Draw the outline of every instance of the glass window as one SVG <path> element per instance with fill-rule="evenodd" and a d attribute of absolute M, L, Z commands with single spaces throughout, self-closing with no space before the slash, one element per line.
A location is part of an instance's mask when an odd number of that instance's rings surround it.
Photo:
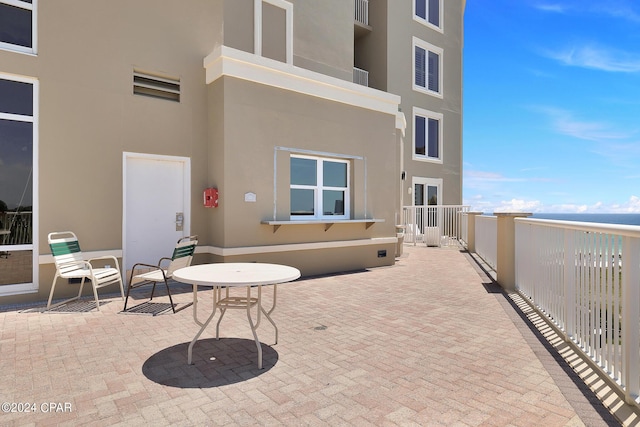
<path fill-rule="evenodd" d="M 0 48 L 4 48 L 24 52 L 35 53 L 35 20 L 34 5 L 31 1 L 11 0 L 0 0 Z"/>
<path fill-rule="evenodd" d="M 0 78 L 0 256 L 0 286 L 0 294 L 7 289 L 17 289 L 10 286 L 16 285 L 25 290 L 38 288 L 33 282 L 34 266 L 33 238 L 34 220 L 33 210 L 34 198 L 34 137 L 35 133 L 34 108 L 34 98 L 36 94 L 33 83 Z"/>
<path fill-rule="evenodd" d="M 321 219 L 325 218 L 340 219 L 347 219 L 349 215 L 349 165 L 348 161 L 305 156 L 291 156 L 290 169 L 291 184 L 290 188 L 291 206 L 291 219 Z"/>
<path fill-rule="evenodd" d="M 440 21 L 441 23 L 441 0 L 415 0 L 414 5 L 414 15 L 415 19 L 422 23 L 427 24 L 436 28 L 441 29 Z"/>
<path fill-rule="evenodd" d="M 414 37 L 413 59 L 414 57 L 414 89 L 428 93 L 440 97 L 442 96 L 441 87 L 442 87 L 441 78 L 442 74 L 441 70 L 442 62 L 441 57 L 443 50 Z"/>
<path fill-rule="evenodd" d="M 441 200 L 442 179 L 425 178 L 419 177 L 413 177 L 414 201 L 414 205 L 418 208 L 416 211 L 416 225 L 421 232 L 425 232 L 428 227 L 434 227 L 438 226 L 440 214 L 437 206 Z"/>
<path fill-rule="evenodd" d="M 414 107 L 414 159 L 421 159 L 441 161 L 441 149 L 442 141 L 441 128 L 442 114 L 432 112 Z"/>
<path fill-rule="evenodd" d="M 0 98 L 0 113 L 5 113 L 32 116 L 33 114 L 33 85 L 28 83 L 0 79 L 0 94 L 3 94 Z"/>
<path fill-rule="evenodd" d="M 317 161 L 312 159 L 293 157 L 291 159 L 291 184 L 315 186 L 317 181 Z"/>

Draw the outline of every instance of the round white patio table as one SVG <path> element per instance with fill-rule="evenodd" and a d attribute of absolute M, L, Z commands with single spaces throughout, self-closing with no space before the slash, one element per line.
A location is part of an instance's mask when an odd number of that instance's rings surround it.
<path fill-rule="evenodd" d="M 276 304 L 277 284 L 295 280 L 300 277 L 300 271 L 296 268 L 284 265 L 263 263 L 215 263 L 190 266 L 176 270 L 173 274 L 173 278 L 177 281 L 193 285 L 193 315 L 195 323 L 201 327 L 191 342 L 188 348 L 188 364 L 192 364 L 192 351 L 195 343 L 214 317 L 218 308 L 221 314 L 216 327 L 216 339 L 219 339 L 219 325 L 227 309 L 245 309 L 258 351 L 258 368 L 262 370 L 262 349 L 256 331 L 260 324 L 261 312 L 273 326 L 275 330 L 275 341 L 277 345 L 278 329 L 270 315 L 274 311 Z M 199 322 L 197 315 L 197 292 L 198 286 L 213 287 L 213 311 L 205 322 Z M 266 285 L 273 285 L 273 304 L 268 312 L 262 307 L 262 288 Z M 230 296 L 229 289 L 235 287 L 246 287 L 246 296 Z M 257 319 L 254 325 L 250 309 L 257 305 Z M 252 288 L 257 288 L 257 295 L 252 297 Z M 222 289 L 226 289 L 223 296 Z"/>

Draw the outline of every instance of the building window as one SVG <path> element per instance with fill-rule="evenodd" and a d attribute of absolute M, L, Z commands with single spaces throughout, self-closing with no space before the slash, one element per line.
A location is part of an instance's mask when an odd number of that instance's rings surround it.
<path fill-rule="evenodd" d="M 283 0 L 254 0 L 254 54 L 290 64 L 293 62 L 293 49 L 292 45 L 293 35 L 293 5 L 289 1 Z"/>
<path fill-rule="evenodd" d="M 414 0 L 414 19 L 426 25 L 434 28 L 440 30 L 442 29 L 442 3 L 441 5 L 442 0 Z"/>
<path fill-rule="evenodd" d="M 414 37 L 413 42 L 414 76 L 414 90 L 422 91 L 442 98 L 442 56 L 443 50 Z"/>
<path fill-rule="evenodd" d="M 350 202 L 349 197 L 350 192 L 349 177 L 349 162 L 345 160 L 293 155 L 290 159 L 290 210 L 291 220 L 338 219 L 348 219 Z"/>
<path fill-rule="evenodd" d="M 0 295 L 15 293 L 37 289 L 34 255 L 34 238 L 37 234 L 37 217 L 34 196 L 37 192 L 37 168 L 35 168 L 37 124 L 37 81 L 33 79 L 0 75 L 0 164 L 0 242 Z"/>
<path fill-rule="evenodd" d="M 36 54 L 36 4 L 37 0 L 0 0 L 0 48 L 10 50 L 26 53 Z"/>
<path fill-rule="evenodd" d="M 441 114 L 417 108 L 414 108 L 413 115 L 413 119 L 414 126 L 413 133 L 414 145 L 413 158 L 417 160 L 424 160 L 442 162 L 442 125 L 443 115 Z"/>

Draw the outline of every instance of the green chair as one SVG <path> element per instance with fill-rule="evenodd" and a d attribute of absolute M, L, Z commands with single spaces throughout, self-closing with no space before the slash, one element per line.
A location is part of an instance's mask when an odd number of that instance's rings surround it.
<path fill-rule="evenodd" d="M 127 312 L 127 304 L 131 289 L 134 289 L 149 284 L 153 284 L 150 298 L 150 302 L 153 298 L 157 282 L 164 282 L 173 312 L 176 313 L 176 306 L 173 301 L 169 287 L 169 279 L 172 278 L 173 272 L 181 268 L 190 266 L 198 241 L 196 236 L 188 236 L 179 239 L 175 247 L 171 258 L 166 257 L 160 258 L 157 265 L 153 265 L 144 263 L 137 263 L 132 267 L 128 286 L 125 301 L 123 312 Z M 192 302 L 181 307 L 178 311 L 192 305 Z"/>
<path fill-rule="evenodd" d="M 53 232 L 48 234 L 48 241 L 56 266 L 56 272 L 53 281 L 47 305 L 47 310 L 80 298 L 86 279 L 90 281 L 92 286 L 97 309 L 100 310 L 97 289 L 113 284 L 119 284 L 122 297 L 124 300 L 124 290 L 118 260 L 112 256 L 106 256 L 85 260 L 81 251 L 78 239 L 74 233 L 69 231 Z M 58 303 L 52 306 L 51 303 L 58 278 L 69 279 L 81 279 L 79 292 L 77 296 Z M 104 267 L 94 267 L 92 263 L 100 259 Z"/>

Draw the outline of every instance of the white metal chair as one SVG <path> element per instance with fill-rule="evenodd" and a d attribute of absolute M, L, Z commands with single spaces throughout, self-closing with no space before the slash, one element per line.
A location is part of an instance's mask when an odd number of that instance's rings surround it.
<path fill-rule="evenodd" d="M 194 252 L 198 242 L 196 236 L 189 236 L 179 239 L 175 247 L 171 258 L 166 257 L 160 258 L 157 265 L 153 265 L 144 263 L 137 263 L 132 267 L 128 286 L 125 301 L 123 312 L 127 312 L 127 304 L 131 289 L 133 289 L 153 283 L 150 299 L 152 300 L 157 282 L 164 282 L 173 312 L 176 313 L 176 309 L 171 294 L 169 287 L 169 279 L 171 279 L 175 270 L 189 266 L 192 261 Z M 192 302 L 181 307 L 178 311 L 192 305 Z M 166 265 L 166 267 L 162 267 L 163 261 Z"/>
<path fill-rule="evenodd" d="M 417 224 L 408 223 L 407 225 L 406 223 L 405 241 L 413 243 L 420 242 L 424 241 L 424 236 L 422 232 Z"/>
<path fill-rule="evenodd" d="M 97 309 L 100 310 L 97 289 L 113 284 L 118 283 L 123 300 L 124 298 L 124 290 L 118 260 L 112 256 L 106 256 L 85 260 L 81 251 L 78 239 L 74 233 L 69 231 L 53 232 L 48 234 L 48 241 L 56 266 L 56 272 L 53 281 L 47 305 L 47 310 L 80 298 L 82 294 L 84 284 L 87 279 L 91 282 Z M 53 297 L 56 284 L 59 278 L 68 279 L 81 279 L 79 292 L 77 296 L 51 306 L 51 302 Z M 92 263 L 101 259 L 105 267 L 94 267 Z M 114 266 L 106 267 L 107 261 Z"/>

